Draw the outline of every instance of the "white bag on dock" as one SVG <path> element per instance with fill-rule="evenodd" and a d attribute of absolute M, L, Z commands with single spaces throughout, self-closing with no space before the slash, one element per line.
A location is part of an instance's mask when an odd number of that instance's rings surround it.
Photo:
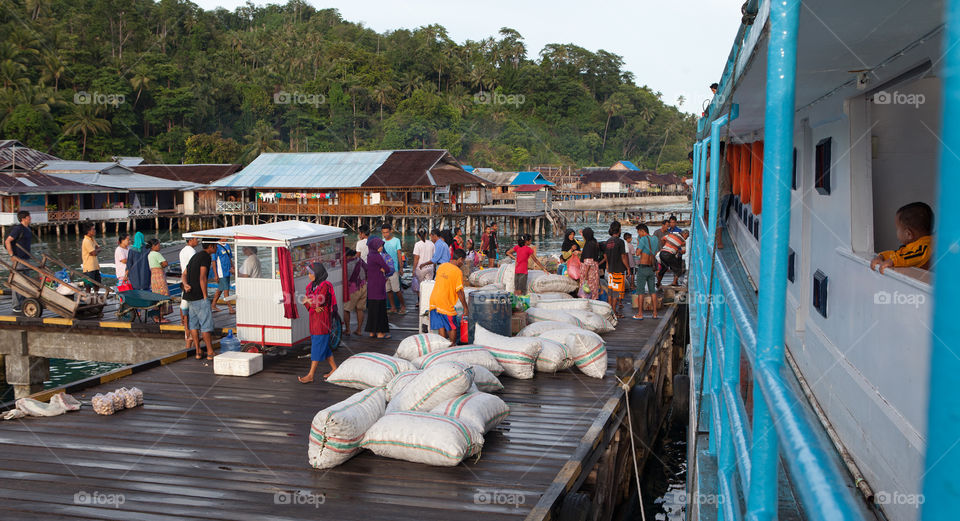
<path fill-rule="evenodd" d="M 551 321 L 538 321 L 530 324 L 521 329 L 517 336 L 522 337 L 534 337 L 538 336 L 542 333 L 549 331 L 553 331 L 563 329 L 578 329 L 578 327 L 567 322 Z"/>
<path fill-rule="evenodd" d="M 578 282 L 565 275 L 555 275 L 547 274 L 537 278 L 531 282 L 529 287 L 530 291 L 537 293 L 552 292 L 567 293 L 578 290 Z"/>
<path fill-rule="evenodd" d="M 328 469 L 343 463 L 360 451 L 360 445 L 367 430 L 383 416 L 386 405 L 385 390 L 378 387 L 359 392 L 348 398 L 318 412 L 312 420 L 308 448 L 308 459 L 312 467 L 319 469 Z"/>
<path fill-rule="evenodd" d="M 504 291 L 506 287 L 502 284 L 498 283 L 492 283 L 479 288 L 480 291 Z"/>
<path fill-rule="evenodd" d="M 541 349 L 541 343 L 537 337 L 507 337 L 493 333 L 477 324 L 475 330 L 475 342 L 479 345 L 486 347 L 502 366 L 507 375 L 519 379 L 528 379 L 533 378 L 536 365 L 536 361 Z"/>
<path fill-rule="evenodd" d="M 538 299 L 535 305 L 538 309 L 567 311 L 572 310 L 593 311 L 588 299 L 551 299 L 553 300 Z"/>
<path fill-rule="evenodd" d="M 387 412 L 404 411 L 428 411 L 440 403 L 467 392 L 473 383 L 473 373 L 468 364 L 456 362 L 434 364 L 424 370 L 394 394 L 387 407 Z"/>
<path fill-rule="evenodd" d="M 451 343 L 448 339 L 440 335 L 431 333 L 411 335 L 401 341 L 397 349 L 395 356 L 406 360 L 412 360 L 426 355 L 432 352 L 442 350 L 450 347 Z"/>
<path fill-rule="evenodd" d="M 491 393 L 500 392 L 504 388 L 498 377 L 484 367 L 479 365 L 470 365 L 474 373 L 474 385 L 479 391 Z"/>
<path fill-rule="evenodd" d="M 530 306 L 536 306 L 541 300 L 545 301 L 558 300 L 571 300 L 575 298 L 568 293 L 550 292 L 544 292 L 540 293 L 535 293 L 530 295 Z"/>
<path fill-rule="evenodd" d="M 483 444 L 483 435 L 475 426 L 449 416 L 427 412 L 400 411 L 386 414 L 367 431 L 361 446 L 381 456 L 419 463 L 438 466 L 456 466 L 465 458 L 479 453 Z"/>
<path fill-rule="evenodd" d="M 473 287 L 483 287 L 496 282 L 497 274 L 499 270 L 496 268 L 488 268 L 472 272 L 468 278 L 469 285 Z"/>
<path fill-rule="evenodd" d="M 600 315 L 592 311 L 571 309 L 566 311 L 580 322 L 583 328 L 598 333 L 610 331 L 608 321 Z"/>
<path fill-rule="evenodd" d="M 332 374 L 328 377 L 327 382 L 347 387 L 363 390 L 373 387 L 385 386 L 393 377 L 402 372 L 417 369 L 409 361 L 387 355 L 371 352 L 355 354 L 342 362 Z"/>
<path fill-rule="evenodd" d="M 585 374 L 591 377 L 602 379 L 606 373 L 607 365 L 607 354 L 602 338 L 595 333 L 582 329 L 563 329 L 541 333 L 540 338 L 558 341 L 566 345 L 573 358 L 574 364 Z"/>
<path fill-rule="evenodd" d="M 433 288 L 435 283 L 434 280 L 425 280 L 420 283 L 419 296 L 419 302 L 418 313 L 421 315 L 429 315 L 429 303 Z"/>
<path fill-rule="evenodd" d="M 456 361 L 469 365 L 481 366 L 495 375 L 500 374 L 505 370 L 491 352 L 479 345 L 465 345 L 434 352 L 412 361 L 413 364 L 421 369 L 425 369 L 435 364 Z"/>
<path fill-rule="evenodd" d="M 496 278 L 494 282 L 504 285 L 504 290 L 513 293 L 515 288 L 515 263 L 511 262 L 512 263 L 501 264 Z"/>
<path fill-rule="evenodd" d="M 553 373 L 570 368 L 574 365 L 574 361 L 570 351 L 564 343 L 540 336 L 541 350 L 536 363 L 536 368 L 537 372 Z"/>
<path fill-rule="evenodd" d="M 615 328 L 618 323 L 618 320 L 612 308 L 609 303 L 602 301 L 591 299 L 584 299 L 587 300 L 591 307 L 593 312 L 598 314 L 605 318 L 609 322 L 611 326 Z"/>
<path fill-rule="evenodd" d="M 528 323 L 532 323 L 542 321 L 553 321 L 564 322 L 576 327 L 583 327 L 579 320 L 566 311 L 545 309 L 537 307 L 531 307 L 526 310 Z"/>
<path fill-rule="evenodd" d="M 456 418 L 473 426 L 485 435 L 511 413 L 509 406 L 499 397 L 483 392 L 473 392 L 450 400 L 434 408 L 431 412 Z"/>
<path fill-rule="evenodd" d="M 390 401 L 395 394 L 397 393 L 417 376 L 423 372 L 420 370 L 413 370 L 411 371 L 405 371 L 398 374 L 385 386 L 386 400 Z"/>

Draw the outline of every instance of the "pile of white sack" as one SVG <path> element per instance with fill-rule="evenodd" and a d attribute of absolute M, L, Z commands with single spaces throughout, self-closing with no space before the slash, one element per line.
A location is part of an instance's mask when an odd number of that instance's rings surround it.
<path fill-rule="evenodd" d="M 607 355 L 602 337 L 572 321 L 607 323 L 605 318 L 591 309 L 572 309 L 580 318 L 564 310 L 540 310 L 546 313 L 558 313 L 570 318 L 565 321 L 543 320 L 529 325 L 516 337 L 500 336 L 477 324 L 474 345 L 453 346 L 449 340 L 437 334 L 415 334 L 401 341 L 394 356 L 371 352 L 355 354 L 341 363 L 326 382 L 361 390 L 352 396 L 317 413 L 312 421 L 307 458 L 314 468 L 325 469 L 339 465 L 365 448 L 381 456 L 439 466 L 455 466 L 465 459 L 479 454 L 486 434 L 510 414 L 510 407 L 495 394 L 504 388 L 498 376 L 504 375 L 519 379 L 532 379 L 537 371 L 555 373 L 575 366 L 587 376 L 603 379 L 607 366 Z"/>
<path fill-rule="evenodd" d="M 308 450 L 309 463 L 315 468 L 324 469 L 339 465 L 363 449 L 388 457 L 437 466 L 455 466 L 465 458 L 480 454 L 485 435 L 510 414 L 509 406 L 493 393 L 504 389 L 497 376 L 504 370 L 492 354 L 479 346 L 451 347 L 450 342 L 436 334 L 412 335 L 400 343 L 397 356 L 363 353 L 352 356 L 339 365 L 327 381 L 362 390 L 349 398 L 317 413 L 312 422 Z"/>
<path fill-rule="evenodd" d="M 515 287 L 515 263 L 503 263 L 499 268 L 492 268 L 475 271 L 468 277 L 467 284 L 472 288 L 477 288 L 486 290 L 490 289 L 513 292 Z M 569 293 L 578 290 L 578 282 L 565 275 L 557 275 L 548 273 L 544 271 L 530 269 L 528 273 L 527 290 L 532 294 L 543 294 L 550 293 L 552 298 L 555 294 L 562 294 L 569 298 Z"/>

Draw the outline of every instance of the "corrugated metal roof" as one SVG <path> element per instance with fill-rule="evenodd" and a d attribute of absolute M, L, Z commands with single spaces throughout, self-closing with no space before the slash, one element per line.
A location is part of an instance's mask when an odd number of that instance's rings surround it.
<path fill-rule="evenodd" d="M 346 229 L 296 220 L 283 221 L 256 225 L 240 225 L 185 233 L 183 237 L 212 238 L 220 238 L 225 237 L 229 239 L 244 238 L 259 238 L 286 242 L 290 242 L 317 237 L 331 236 L 335 237 L 343 234 Z"/>
<path fill-rule="evenodd" d="M 361 186 L 387 159 L 394 151 L 357 151 L 351 152 L 295 153 L 263 153 L 241 171 L 212 183 L 211 186 L 228 187 L 283 188 L 349 188 Z"/>
<path fill-rule="evenodd" d="M 238 171 L 242 165 L 235 164 L 140 164 L 131 167 L 134 172 L 164 179 L 204 184 L 208 184 L 223 178 Z"/>
<path fill-rule="evenodd" d="M 89 173 L 55 173 L 49 174 L 64 180 L 91 185 L 134 191 L 157 190 L 179 190 L 197 186 L 196 183 L 168 180 L 131 172 L 129 173 L 107 174 L 96 172 Z"/>
<path fill-rule="evenodd" d="M 76 193 L 83 193 L 109 191 L 110 189 L 102 187 L 82 184 L 72 179 L 62 179 L 58 177 L 37 172 L 27 173 L 6 173 L 0 174 L 0 193 L 7 194 Z"/>
<path fill-rule="evenodd" d="M 491 170 L 489 171 L 477 172 L 477 175 L 485 179 L 494 185 L 503 186 L 510 185 L 513 180 L 517 175 L 517 172 L 498 172 Z"/>
<path fill-rule="evenodd" d="M 533 171 L 518 172 L 510 184 L 514 186 L 535 184 L 552 186 L 555 184 L 547 180 L 543 177 L 541 173 Z"/>
<path fill-rule="evenodd" d="M 640 170 L 635 164 L 630 161 L 624 160 L 622 160 L 618 163 L 624 166 L 628 169 L 634 171 L 640 171 Z"/>
<path fill-rule="evenodd" d="M 52 160 L 50 161 L 45 161 L 43 166 L 40 170 L 46 173 L 59 173 L 76 172 L 80 173 L 89 172 L 100 172 L 112 169 L 120 169 L 133 172 L 130 169 L 115 162 L 96 162 L 65 160 Z"/>
<path fill-rule="evenodd" d="M 25 146 L 17 140 L 2 140 L 0 143 L 0 170 L 6 170 L 29 171 L 34 169 L 37 165 L 47 161 L 56 160 L 60 160 L 57 157 Z"/>
<path fill-rule="evenodd" d="M 137 156 L 115 156 L 111 158 L 122 166 L 134 166 L 142 164 L 144 162 L 144 158 Z"/>

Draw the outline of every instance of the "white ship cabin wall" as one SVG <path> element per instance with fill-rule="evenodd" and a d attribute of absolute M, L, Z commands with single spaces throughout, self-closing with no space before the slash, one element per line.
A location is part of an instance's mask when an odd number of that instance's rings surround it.
<path fill-rule="evenodd" d="M 904 204 L 922 200 L 934 209 L 936 225 L 936 184 L 941 122 L 941 72 L 936 63 L 941 53 L 941 37 L 932 37 L 874 76 L 864 90 L 845 89 L 797 112 L 795 134 L 796 186 L 792 191 L 790 250 L 794 258 L 787 294 L 786 333 L 789 350 L 827 417 L 874 491 L 892 494 L 919 494 L 921 484 L 926 438 L 932 300 L 929 272 L 917 269 L 889 269 L 882 275 L 868 268 L 877 251 L 896 249 L 895 211 Z M 751 279 L 759 280 L 759 241 L 732 206 L 727 226 Z M 817 146 L 829 147 L 829 190 L 815 186 Z M 890 504 L 882 506 L 889 519 L 912 520 L 920 516 L 916 504 Z M 735 94 L 733 102 L 763 108 L 763 92 L 756 89 Z M 814 279 L 821 274 L 826 277 L 826 300 L 822 310 L 815 307 Z M 887 82 L 929 59 L 932 67 L 893 83 Z M 762 127 L 750 135 L 740 135 L 733 141 L 748 143 L 763 136 Z M 765 69 L 766 48 L 760 50 L 752 68 Z M 876 97 L 878 89 L 896 98 Z M 750 204 L 744 204 L 743 214 L 752 215 Z M 750 76 L 766 74 L 763 70 L 750 72 Z"/>

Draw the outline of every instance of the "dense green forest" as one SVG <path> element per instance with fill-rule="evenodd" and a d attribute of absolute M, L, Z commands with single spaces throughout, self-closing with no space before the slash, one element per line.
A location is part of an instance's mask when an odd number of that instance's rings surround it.
<path fill-rule="evenodd" d="M 0 0 L 0 135 L 67 159 L 105 159 L 119 155 L 140 155 L 152 162 L 249 162 L 263 151 L 330 151 L 405 148 L 445 148 L 467 164 L 514 170 L 540 164 L 609 165 L 623 158 L 662 172 L 685 172 L 695 128 L 695 118 L 663 103 L 660 94 L 636 83 L 619 56 L 602 50 L 595 53 L 572 44 L 550 44 L 533 57 L 519 32 L 505 27 L 494 37 L 457 44 L 439 24 L 381 34 L 343 19 L 335 9 L 319 10 L 302 1 L 206 11 L 184 0 Z"/>

